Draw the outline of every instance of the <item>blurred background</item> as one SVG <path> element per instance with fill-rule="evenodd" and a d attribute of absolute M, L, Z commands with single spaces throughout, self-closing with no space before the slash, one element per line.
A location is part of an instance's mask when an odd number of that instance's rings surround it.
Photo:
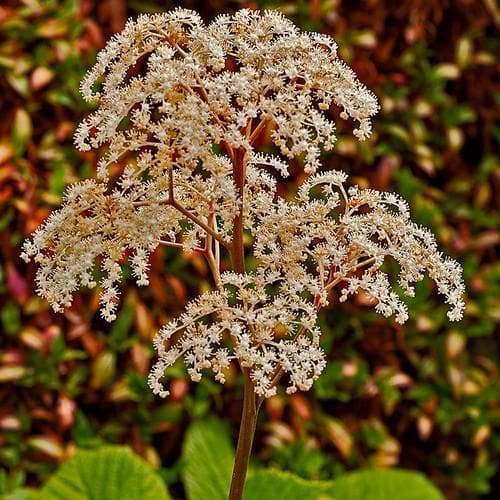
<path fill-rule="evenodd" d="M 104 443 L 125 443 L 157 468 L 175 495 L 182 497 L 179 457 L 187 424 L 212 413 L 230 421 L 236 437 L 241 409 L 241 381 L 235 371 L 224 387 L 207 377 L 199 384 L 191 384 L 181 364 L 167 372 L 171 395 L 166 401 L 154 398 L 145 381 L 154 355 L 150 339 L 161 325 L 179 313 L 190 298 L 211 287 L 208 270 L 199 258 L 164 249 L 153 255 L 150 287 L 142 289 L 126 283 L 119 318 L 109 326 L 99 318 L 96 293 L 83 291 L 65 314 L 56 315 L 34 292 L 34 265 L 25 265 L 18 256 L 21 243 L 60 202 L 66 185 L 94 174 L 98 152 L 78 153 L 72 145 L 73 128 L 90 111 L 78 94 L 79 81 L 109 37 L 122 29 L 128 16 L 167 10 L 177 5 L 198 10 L 205 19 L 243 7 L 280 9 L 304 29 L 330 33 L 339 43 L 341 56 L 379 97 L 382 107 L 369 142 L 356 143 L 347 125 L 340 125 L 336 150 L 324 158 L 327 167 L 345 169 L 359 185 L 397 191 L 410 201 L 414 220 L 433 229 L 443 250 L 463 264 L 467 287 L 467 309 L 462 323 L 450 324 L 430 282 L 424 281 L 409 304 L 411 319 L 404 327 L 375 314 L 368 297 L 360 295 L 349 304 L 334 303 L 321 318 L 329 364 L 311 392 L 267 399 L 259 421 L 254 456 L 257 462 L 295 472 L 305 478 L 330 479 L 344 471 L 368 466 L 413 468 L 424 472 L 452 499 L 498 498 L 498 457 L 500 449 L 500 386 L 498 377 L 500 300 L 500 268 L 495 252 L 499 242 L 500 130 L 499 91 L 500 13 L 496 0 L 348 0 L 247 1 L 29 0 L 1 0 L 0 15 L 0 495 L 21 485 L 39 486 L 78 447 L 94 447 Z"/>

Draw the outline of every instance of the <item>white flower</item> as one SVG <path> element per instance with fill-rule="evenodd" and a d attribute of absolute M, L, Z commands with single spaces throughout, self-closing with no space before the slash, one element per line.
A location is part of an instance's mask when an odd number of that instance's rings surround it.
<path fill-rule="evenodd" d="M 326 364 L 324 353 L 319 345 L 319 331 L 315 325 L 316 311 L 313 304 L 301 298 L 299 293 L 289 293 L 287 281 L 278 281 L 273 273 L 257 273 L 246 274 L 223 273 L 221 280 L 226 287 L 223 292 L 207 292 L 188 305 L 184 314 L 164 327 L 154 340 L 159 358 L 149 377 L 149 383 L 155 393 L 163 395 L 167 394 L 160 381 L 164 369 L 174 363 L 179 358 L 183 356 L 192 380 L 199 381 L 203 369 L 212 369 L 218 381 L 225 383 L 224 370 L 232 360 L 238 360 L 241 366 L 249 368 L 257 395 L 268 397 L 276 392 L 276 375 L 287 372 L 290 376 L 289 393 L 298 389 L 307 390 L 318 377 Z M 268 292 L 266 288 L 272 284 L 278 290 L 274 293 Z"/>
<path fill-rule="evenodd" d="M 190 303 L 181 317 L 164 326 L 153 341 L 159 357 L 148 380 L 155 393 L 168 395 L 161 383 L 164 369 L 183 357 L 192 380 L 199 381 L 205 369 L 211 369 L 220 383 L 225 383 L 225 371 L 233 361 L 248 369 L 256 393 L 261 397 L 274 395 L 281 375 L 288 375 L 287 393 L 309 389 L 326 365 L 316 320 L 318 311 L 328 304 L 330 291 L 336 287 L 342 301 L 362 288 L 376 299 L 375 310 L 402 323 L 408 318 L 407 309 L 381 268 L 386 259 L 396 260 L 400 267 L 398 283 L 408 296 L 414 293 L 413 284 L 429 274 L 450 306 L 449 319 L 459 320 L 463 312 L 461 266 L 441 254 L 431 233 L 410 221 L 407 203 L 396 195 L 347 186 L 344 172 L 330 171 L 310 175 L 296 191 L 283 196 L 274 175 L 288 176 L 288 158 L 303 162 L 305 175 L 321 170 L 320 151 L 333 149 L 336 128 L 329 113 L 330 106 L 340 107 L 342 119 L 353 118 L 358 124 L 353 134 L 362 140 L 370 134 L 372 116 L 379 110 L 376 98 L 338 57 L 336 44 L 329 36 L 303 32 L 278 12 L 242 10 L 233 15 L 222 15 L 206 26 L 194 11 L 179 9 L 163 14 L 141 16 L 109 41 L 80 85 L 84 98 L 99 105 L 78 127 L 74 143 L 83 151 L 106 144 L 108 149 L 98 164 L 98 180 L 86 180 L 69 187 L 62 206 L 25 242 L 22 257 L 38 262 L 37 291 L 59 311 L 71 304 L 73 292 L 82 286 L 101 286 L 101 312 L 108 321 L 116 318 L 122 262 L 127 255 L 137 284 L 148 285 L 149 256 L 160 244 L 195 252 L 205 257 L 217 287 Z M 256 149 L 262 136 L 270 137 L 281 157 Z M 221 259 L 229 254 L 236 272 L 221 273 Z M 244 272 L 244 251 L 256 267 L 254 272 Z M 95 278 L 95 263 L 100 262 L 102 279 Z"/>

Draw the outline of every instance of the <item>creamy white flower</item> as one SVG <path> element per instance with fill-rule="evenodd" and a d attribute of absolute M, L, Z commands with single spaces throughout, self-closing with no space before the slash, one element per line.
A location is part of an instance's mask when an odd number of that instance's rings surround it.
<path fill-rule="evenodd" d="M 326 363 L 324 353 L 319 345 L 320 332 L 316 326 L 316 310 L 312 303 L 301 298 L 299 293 L 289 291 L 287 282 L 277 279 L 277 275 L 270 272 L 244 274 L 224 273 L 221 278 L 225 289 L 221 292 L 207 292 L 188 305 L 184 314 L 164 327 L 155 338 L 155 345 L 160 359 L 151 371 L 149 382 L 154 392 L 161 395 L 167 394 L 160 381 L 165 368 L 173 364 L 178 358 L 183 357 L 188 367 L 188 372 L 193 380 L 198 381 L 201 377 L 203 369 L 213 369 L 217 381 L 225 382 L 224 369 L 235 359 L 243 366 L 249 368 L 257 395 L 268 397 L 276 393 L 275 376 L 281 371 L 290 375 L 290 384 L 286 392 L 309 389 L 322 371 Z M 267 291 L 271 286 L 275 287 L 275 292 Z"/>
<path fill-rule="evenodd" d="M 62 206 L 24 244 L 23 258 L 38 262 L 37 290 L 58 311 L 71 304 L 73 292 L 81 286 L 101 286 L 102 315 L 108 320 L 116 318 L 122 263 L 127 256 L 138 285 L 148 285 L 149 255 L 161 244 L 204 255 L 217 287 L 191 302 L 182 316 L 163 327 L 153 342 L 159 356 L 148 380 L 155 393 L 168 395 L 161 382 L 166 367 L 183 357 L 192 380 L 199 381 L 204 370 L 211 369 L 219 382 L 225 383 L 225 370 L 235 361 L 248 372 L 259 397 L 272 396 L 283 373 L 288 377 L 287 393 L 309 389 L 325 367 L 325 355 L 320 346 L 320 330 L 316 323 L 318 311 L 329 303 L 330 293 L 335 287 L 342 301 L 362 288 L 376 299 L 375 310 L 404 323 L 408 311 L 381 266 L 389 258 L 400 264 L 398 283 L 406 295 L 414 294 L 413 284 L 429 274 L 450 306 L 449 319 L 458 320 L 463 313 L 461 266 L 439 252 L 432 233 L 410 221 L 407 203 L 396 195 L 346 186 L 347 174 L 333 170 L 309 175 L 303 184 L 284 198 L 274 175 L 288 176 L 288 158 L 303 163 L 305 175 L 321 170 L 320 152 L 334 148 L 335 126 L 328 111 L 332 106 L 340 107 L 340 117 L 358 122 L 353 134 L 362 140 L 370 134 L 372 117 L 378 110 L 377 100 L 338 57 L 336 43 L 326 35 L 302 32 L 278 12 L 242 10 L 233 15 L 222 15 L 206 26 L 194 11 L 177 9 L 167 13 L 140 17 L 109 41 L 80 85 L 84 98 L 98 106 L 79 126 L 74 138 L 78 148 L 84 151 L 104 145 L 108 147 L 98 166 L 98 180 L 86 180 L 69 187 Z M 229 253 L 233 262 L 239 248 L 238 272 L 221 272 L 221 259 Z M 257 150 L 262 135 L 270 136 L 280 156 Z M 244 272 L 243 251 L 256 270 Z M 103 277 L 95 278 L 96 261 Z"/>

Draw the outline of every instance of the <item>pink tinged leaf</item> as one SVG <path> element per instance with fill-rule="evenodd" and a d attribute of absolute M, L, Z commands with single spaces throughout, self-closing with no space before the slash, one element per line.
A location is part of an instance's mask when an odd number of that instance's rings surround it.
<path fill-rule="evenodd" d="M 350 433 L 343 423 L 337 420 L 329 419 L 325 424 L 326 435 L 332 443 L 338 450 L 345 460 L 351 456 L 353 449 L 353 439 Z"/>
<path fill-rule="evenodd" d="M 42 38 L 51 39 L 58 38 L 62 37 L 67 34 L 68 30 L 67 24 L 61 19 L 49 19 L 41 24 L 38 29 L 38 35 Z"/>
<path fill-rule="evenodd" d="M 20 334 L 20 338 L 24 344 L 32 349 L 37 350 L 41 350 L 45 343 L 45 341 L 39 330 L 32 326 L 28 326 L 23 328 Z"/>
<path fill-rule="evenodd" d="M 26 279 L 21 276 L 12 263 L 7 263 L 7 284 L 10 295 L 21 305 L 25 304 L 29 296 L 28 286 Z"/>
<path fill-rule="evenodd" d="M 404 388 L 411 387 L 413 384 L 413 380 L 407 375 L 403 373 L 397 373 L 390 378 L 390 384 L 395 387 Z"/>
<path fill-rule="evenodd" d="M 427 440 L 431 434 L 434 424 L 432 420 L 426 415 L 421 415 L 423 416 L 418 417 L 416 424 L 418 433 L 420 437 L 423 441 Z"/>
<path fill-rule="evenodd" d="M 37 91 L 47 86 L 51 82 L 54 77 L 54 72 L 48 68 L 43 66 L 38 66 L 40 67 L 35 68 L 31 74 L 30 81 L 30 86 L 32 90 Z"/>
<path fill-rule="evenodd" d="M 9 160 L 13 156 L 15 151 L 11 144 L 7 142 L 0 142 L 0 164 L 4 163 Z"/>
<path fill-rule="evenodd" d="M 6 365 L 21 365 L 24 361 L 24 353 L 20 350 L 15 348 L 11 348 L 5 350 L 3 354 L 0 358 L 1 362 Z"/>
<path fill-rule="evenodd" d="M 154 336 L 156 332 L 156 328 L 153 317 L 147 308 L 142 302 L 138 301 L 135 308 L 135 325 L 142 339 L 151 340 Z"/>
<path fill-rule="evenodd" d="M 1 417 L 0 418 L 0 429 L 6 430 L 9 431 L 16 431 L 21 429 L 21 424 L 19 420 L 16 416 L 11 414 L 8 414 Z"/>
<path fill-rule="evenodd" d="M 64 429 L 71 427 L 74 421 L 76 409 L 76 404 L 69 396 L 65 395 L 61 395 L 57 403 L 56 412 L 59 420 L 60 426 Z"/>
<path fill-rule="evenodd" d="M 150 357 L 149 352 L 144 345 L 136 341 L 131 348 L 131 353 L 132 363 L 136 371 L 142 374 L 144 374 L 148 372 L 150 365 Z"/>
<path fill-rule="evenodd" d="M 17 380 L 21 378 L 26 374 L 28 370 L 25 366 L 19 366 L 13 365 L 11 366 L 4 366 L 0 367 L 0 383 L 11 382 Z"/>
<path fill-rule="evenodd" d="M 59 326 L 55 325 L 50 325 L 50 326 L 44 329 L 42 333 L 42 335 L 44 339 L 47 344 L 51 344 L 53 340 L 61 334 L 61 329 Z"/>
<path fill-rule="evenodd" d="M 265 400 L 266 409 L 266 413 L 270 420 L 281 420 L 283 415 L 284 407 L 284 401 L 282 395 L 275 395 Z"/>
<path fill-rule="evenodd" d="M 356 375 L 358 371 L 357 363 L 350 361 L 346 362 L 344 362 L 342 366 L 342 372 L 343 376 L 348 377 L 352 377 Z"/>
<path fill-rule="evenodd" d="M 491 426 L 488 424 L 482 424 L 476 431 L 471 439 L 471 443 L 473 447 L 478 448 L 484 445 L 486 441 L 490 438 L 491 434 Z"/>
<path fill-rule="evenodd" d="M 300 394 L 294 394 L 289 398 L 289 402 L 294 411 L 301 419 L 306 420 L 310 420 L 312 417 L 312 411 L 310 403 L 304 395 Z"/>
<path fill-rule="evenodd" d="M 36 450 L 40 451 L 53 458 L 58 459 L 62 459 L 64 455 L 64 450 L 62 446 L 55 438 L 47 436 L 36 436 L 29 439 L 28 444 Z"/>
<path fill-rule="evenodd" d="M 175 379 L 171 382 L 169 391 L 172 401 L 182 401 L 189 390 L 189 384 L 187 380 L 183 379 Z"/>

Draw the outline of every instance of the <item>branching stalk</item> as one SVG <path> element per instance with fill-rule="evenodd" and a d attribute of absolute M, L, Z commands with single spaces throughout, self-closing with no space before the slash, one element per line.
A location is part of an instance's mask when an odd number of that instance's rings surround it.
<path fill-rule="evenodd" d="M 256 396 L 254 385 L 248 368 L 241 366 L 244 379 L 244 388 L 242 416 L 229 496 L 229 500 L 242 500 L 244 487 L 256 426 L 257 416 L 260 402 Z M 237 189 L 240 202 L 239 210 L 233 221 L 233 238 L 230 252 L 233 270 L 238 273 L 245 273 L 245 266 L 243 232 L 243 200 L 246 172 L 246 151 L 241 149 L 232 152 L 233 168 L 233 178 Z"/>

